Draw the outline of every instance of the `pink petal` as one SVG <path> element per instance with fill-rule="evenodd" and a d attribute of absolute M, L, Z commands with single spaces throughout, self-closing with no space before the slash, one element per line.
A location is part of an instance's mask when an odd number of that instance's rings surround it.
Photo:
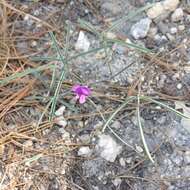
<path fill-rule="evenodd" d="M 81 86 L 79 85 L 75 85 L 72 87 L 72 91 L 74 92 Z"/>
<path fill-rule="evenodd" d="M 79 99 L 79 103 L 81 104 L 85 103 L 86 99 L 86 96 L 85 95 L 81 95 Z"/>
<path fill-rule="evenodd" d="M 77 94 L 75 97 L 76 101 L 77 100 L 79 99 L 79 95 Z"/>
<path fill-rule="evenodd" d="M 91 91 L 88 87 L 85 87 L 81 88 L 83 94 L 87 96 L 89 96 L 91 92 Z"/>

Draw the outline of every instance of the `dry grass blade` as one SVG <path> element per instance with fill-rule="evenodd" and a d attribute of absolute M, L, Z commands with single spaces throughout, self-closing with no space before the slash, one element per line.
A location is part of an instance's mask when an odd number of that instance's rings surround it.
<path fill-rule="evenodd" d="M 1 103 L 0 108 L 0 119 L 14 106 L 15 106 L 17 102 L 27 95 L 29 91 L 30 90 L 32 85 L 31 84 L 33 83 L 30 84 L 22 89 L 21 89 L 10 97 L 10 98 L 5 101 L 6 102 Z"/>
<path fill-rule="evenodd" d="M 63 80 L 65 79 L 67 70 L 67 62 L 68 64 L 67 56 L 68 46 L 69 32 L 70 32 L 68 28 L 68 30 L 66 40 L 66 46 L 64 54 L 65 52 L 65 58 L 63 57 L 62 52 L 60 48 L 57 43 L 57 41 L 53 33 L 51 31 L 50 33 L 51 39 L 54 45 L 56 50 L 63 65 L 63 66 L 59 80 L 55 90 L 54 95 L 52 98 L 51 103 L 52 101 L 50 115 L 50 119 L 51 121 L 54 115 L 57 102 L 59 95 L 59 94 Z"/>
<path fill-rule="evenodd" d="M 154 161 L 151 155 L 149 150 L 145 139 L 143 130 L 141 122 L 140 113 L 140 100 L 138 95 L 137 98 L 137 116 L 138 124 L 140 131 L 141 139 L 146 153 L 150 161 L 154 164 Z"/>
<path fill-rule="evenodd" d="M 36 68 L 30 68 L 25 70 L 25 71 L 12 74 L 12 75 L 5 78 L 1 80 L 0 81 L 0 86 L 6 85 L 7 84 L 11 82 L 16 79 L 18 79 L 30 74 L 37 73 L 37 72 L 45 70 L 54 68 L 56 66 L 52 64 L 48 64 L 50 65 L 46 65 L 40 66 Z"/>
<path fill-rule="evenodd" d="M 172 112 L 173 112 L 177 115 L 181 117 L 183 117 L 187 119 L 190 119 L 189 117 L 180 112 L 164 103 L 163 103 L 152 98 L 147 96 L 140 96 L 139 98 L 143 100 L 149 101 L 161 106 Z"/>
<path fill-rule="evenodd" d="M 26 13 L 23 11 L 19 10 L 11 5 L 12 4 L 8 4 L 6 1 L 2 0 L 1 2 L 0 0 L 0 4 L 1 4 L 6 7 L 20 14 L 21 15 L 29 15 L 27 16 L 34 20 L 38 22 L 44 24 L 42 25 L 46 26 L 50 28 L 54 31 L 57 30 L 55 28 L 46 22 L 36 17 Z"/>
<path fill-rule="evenodd" d="M 136 15 L 141 13 L 153 6 L 152 4 L 149 4 L 145 6 L 140 8 L 137 10 L 129 13 L 129 15 L 125 16 L 122 18 L 118 20 L 110 27 L 105 31 L 103 33 L 107 32 L 112 31 L 118 27 L 120 25 L 127 20 L 134 18 Z"/>
<path fill-rule="evenodd" d="M 109 118 L 106 122 L 103 127 L 102 132 L 104 132 L 107 127 L 108 127 L 110 123 L 117 114 L 119 112 L 130 102 L 135 99 L 137 98 L 133 96 L 132 96 L 130 97 L 129 97 L 125 100 L 121 106 L 119 106 Z"/>

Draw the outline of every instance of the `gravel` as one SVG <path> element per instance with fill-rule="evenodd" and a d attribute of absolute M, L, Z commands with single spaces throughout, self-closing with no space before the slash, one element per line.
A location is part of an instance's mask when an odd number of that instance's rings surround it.
<path fill-rule="evenodd" d="M 151 20 L 149 18 L 146 18 L 142 19 L 134 25 L 132 26 L 131 31 L 131 35 L 132 35 L 134 39 L 138 39 L 145 38 L 147 35 L 150 28 Z"/>
<path fill-rule="evenodd" d="M 141 121 L 147 145 L 155 161 L 155 166 L 147 158 L 142 142 L 136 115 L 136 101 L 129 104 L 115 116 L 106 131 L 102 134 L 102 128 L 104 124 L 103 116 L 107 121 L 111 113 L 118 108 L 126 97 L 137 94 L 138 90 L 137 85 L 140 78 L 141 82 L 141 92 L 169 105 L 174 106 L 169 100 L 180 100 L 184 105 L 176 109 L 190 116 L 188 103 L 190 79 L 189 70 L 184 68 L 190 63 L 190 51 L 188 29 L 190 23 L 188 19 L 190 15 L 187 9 L 180 0 L 164 0 L 155 3 L 150 9 L 134 18 L 125 22 L 117 29 L 105 34 L 108 39 L 119 39 L 145 48 L 149 48 L 158 54 L 156 58 L 147 54 L 140 53 L 133 48 L 116 43 L 112 43 L 112 48 L 106 49 L 79 57 L 69 62 L 69 76 L 63 85 L 69 86 L 80 81 L 92 87 L 93 94 L 84 105 L 79 105 L 63 87 L 60 92 L 60 103 L 55 114 L 54 125 L 49 129 L 43 130 L 42 135 L 46 138 L 44 143 L 31 140 L 26 140 L 22 142 L 25 147 L 39 149 L 47 148 L 52 151 L 60 150 L 62 154 L 56 153 L 58 158 L 47 156 L 41 157 L 31 166 L 48 175 L 48 183 L 43 183 L 38 189 L 49 189 L 58 190 L 62 189 L 61 179 L 65 174 L 72 189 L 77 189 L 77 185 L 81 189 L 104 190 L 115 189 L 119 190 L 130 189 L 145 190 L 163 189 L 168 190 L 189 189 L 190 185 L 189 178 L 190 166 L 190 145 L 189 120 L 179 117 L 160 106 L 141 102 L 140 109 Z M 62 11 L 66 18 L 71 21 L 72 35 L 70 41 L 69 56 L 71 56 L 102 46 L 100 40 L 90 32 L 78 28 L 76 21 L 78 17 L 96 24 L 97 28 L 101 30 L 110 25 L 118 18 L 122 18 L 133 9 L 149 2 L 140 0 L 132 1 L 120 0 L 116 1 L 112 0 L 107 1 L 101 0 L 97 18 L 96 11 L 88 10 L 85 3 L 72 1 L 67 4 L 61 3 L 53 9 L 54 4 L 47 5 L 47 9 L 43 9 L 46 4 L 38 4 L 42 6 L 31 13 L 40 17 L 48 11 Z M 49 39 L 48 35 L 29 43 L 21 40 L 15 43 L 21 54 L 25 54 L 30 47 L 38 49 L 45 46 Z M 39 32 L 42 27 L 36 27 L 34 22 L 27 16 L 15 24 L 16 30 L 24 26 L 27 31 Z M 17 166 L 12 165 L 12 175 L 8 174 L 3 185 L 4 190 L 9 178 L 13 178 Z M 64 158 L 74 158 L 68 169 Z M 53 146 L 47 144 L 54 141 L 59 142 Z M 60 4 L 64 4 L 65 10 L 60 9 Z M 73 150 L 68 154 L 67 145 Z M 0 174 L 4 176 L 3 167 Z M 7 129 L 12 130 L 11 124 Z M 37 179 L 41 174 L 36 174 Z M 62 105 L 62 101 L 67 104 Z M 102 114 L 100 118 L 99 111 Z"/>
<path fill-rule="evenodd" d="M 113 162 L 114 162 L 116 158 L 120 153 L 122 151 L 122 147 L 118 144 L 116 142 L 111 136 L 107 135 L 103 135 L 105 134 L 99 136 L 99 138 L 98 145 L 97 143 L 96 149 L 98 153 L 103 158 L 108 161 Z"/>
<path fill-rule="evenodd" d="M 168 14 L 176 9 L 179 3 L 179 0 L 166 0 L 164 1 L 158 2 L 153 5 L 154 6 L 150 8 L 147 12 L 148 17 L 152 19 L 154 19 L 160 17 L 159 20 L 161 19 L 163 20 Z"/>
<path fill-rule="evenodd" d="M 183 14 L 183 9 L 182 8 L 178 8 L 178 10 L 177 8 L 171 16 L 171 19 L 173 22 L 177 22 L 183 19 L 184 13 Z"/>
<path fill-rule="evenodd" d="M 80 51 L 80 50 L 85 52 L 86 50 L 87 52 L 90 46 L 90 43 L 87 37 L 83 31 L 80 31 L 79 34 L 77 41 L 75 45 L 75 49 L 79 51 Z"/>

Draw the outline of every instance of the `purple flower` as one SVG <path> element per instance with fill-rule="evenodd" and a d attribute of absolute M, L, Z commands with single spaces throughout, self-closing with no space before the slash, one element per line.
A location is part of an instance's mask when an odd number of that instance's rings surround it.
<path fill-rule="evenodd" d="M 89 89 L 87 86 L 78 85 L 74 85 L 72 88 L 72 90 L 75 94 L 76 96 L 74 97 L 78 100 L 79 98 L 79 103 L 81 104 L 85 103 L 86 99 L 91 93 L 90 87 Z"/>

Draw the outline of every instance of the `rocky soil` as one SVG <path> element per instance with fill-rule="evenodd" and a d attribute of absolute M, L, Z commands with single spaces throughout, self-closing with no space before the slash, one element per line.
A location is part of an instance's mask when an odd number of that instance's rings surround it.
<path fill-rule="evenodd" d="M 107 127 L 103 131 L 106 122 L 127 97 L 135 96 L 139 93 L 153 98 L 172 107 L 190 117 L 189 98 L 190 82 L 190 0 L 168 0 L 156 1 L 148 7 L 152 1 L 138 0 L 108 0 L 90 1 L 86 0 L 74 1 L 64 1 L 60 0 L 48 1 L 19 1 L 14 3 L 14 6 L 26 13 L 16 19 L 10 18 L 14 24 L 15 36 L 27 36 L 28 41 L 22 38 L 14 43 L 20 56 L 27 56 L 27 61 L 42 65 L 52 63 L 58 65 L 55 77 L 58 81 L 63 66 L 55 47 L 52 49 L 52 42 L 48 32 L 53 31 L 64 55 L 64 48 L 68 45 L 68 63 L 66 78 L 60 92 L 59 100 L 56 107 L 55 120 L 51 127 L 43 128 L 39 136 L 35 137 L 35 132 L 27 135 L 32 138 L 19 142 L 27 148 L 27 158 L 34 158 L 21 162 L 21 158 L 13 161 L 4 156 L 1 160 L 1 178 L 0 189 L 55 190 L 69 189 L 74 190 L 158 190 L 190 190 L 190 124 L 189 119 L 183 118 L 159 105 L 154 103 L 142 101 L 140 105 L 140 118 L 143 128 L 145 139 L 154 161 L 153 164 L 145 153 L 138 124 L 137 113 L 137 101 L 132 101 L 115 115 Z M 35 75 L 36 79 L 40 81 L 33 90 L 34 95 L 45 98 L 51 95 L 49 89 L 52 73 L 41 75 Z M 92 90 L 92 94 L 84 104 L 78 104 L 71 92 L 72 85 L 80 83 L 86 85 Z M 25 123 L 32 122 L 35 129 L 44 110 L 34 104 L 24 110 L 26 117 Z M 21 124 L 10 122 L 11 114 L 6 114 L 4 129 L 17 131 Z M 80 23 L 79 18 L 89 23 L 92 28 L 99 32 L 105 31 L 104 36 L 107 40 L 106 42 L 91 30 Z M 111 31 L 106 31 L 114 22 L 128 15 L 132 15 Z M 14 151 L 16 145 L 7 146 L 7 152 Z M 40 105 L 46 107 L 47 101 L 40 100 Z M 69 36 L 68 44 L 64 42 L 69 29 Z M 148 6 L 145 10 L 135 14 L 144 6 Z M 76 56 L 77 55 L 92 50 L 92 52 L 84 55 Z M 15 175 L 18 170 L 20 174 L 16 179 Z M 30 153 L 36 149 L 36 154 Z M 38 22 L 36 18 L 44 21 Z M 21 186 L 15 181 L 20 181 Z M 19 152 L 23 151 L 20 147 Z M 36 59 L 40 57 L 40 61 Z"/>

